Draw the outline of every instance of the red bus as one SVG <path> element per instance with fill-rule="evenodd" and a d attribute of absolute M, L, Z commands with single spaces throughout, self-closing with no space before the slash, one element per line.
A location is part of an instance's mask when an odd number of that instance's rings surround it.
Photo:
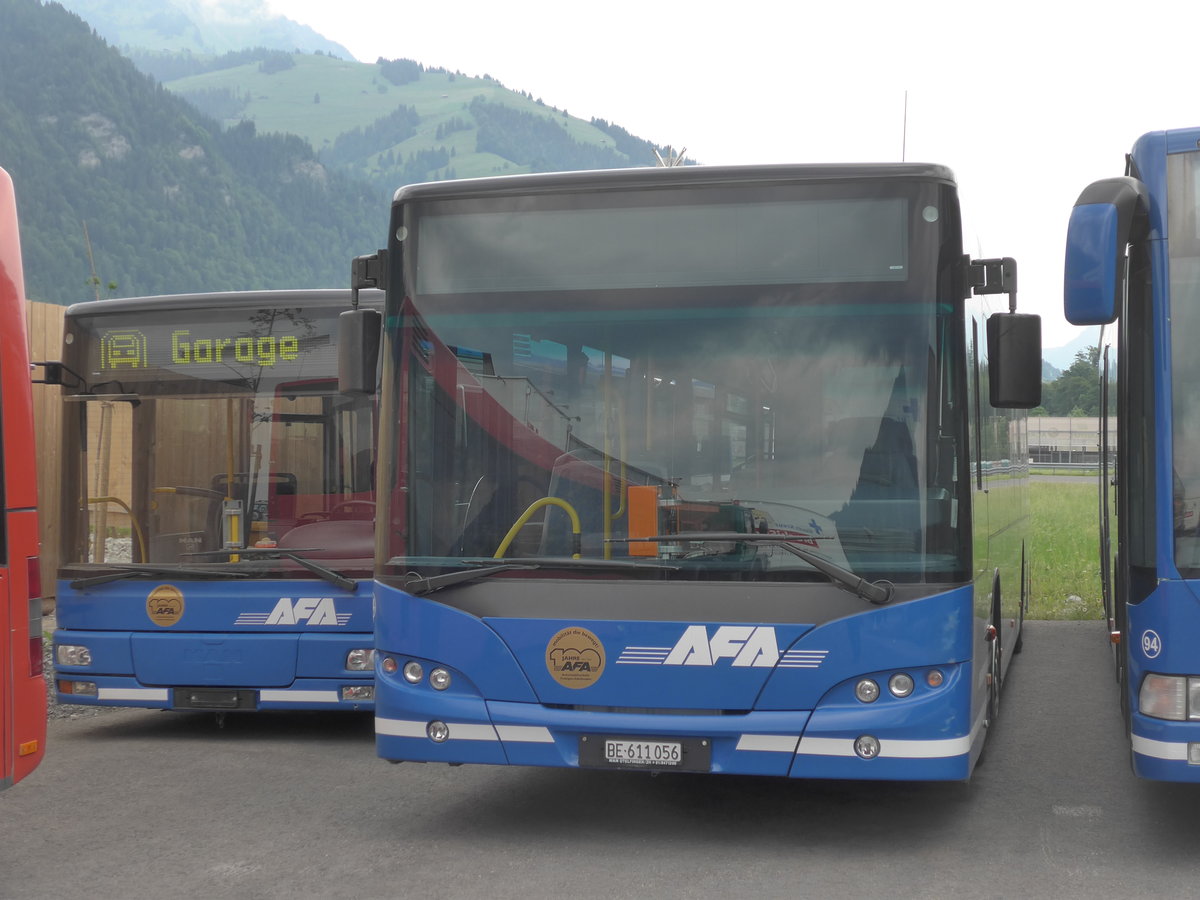
<path fill-rule="evenodd" d="M 25 300 L 14 189 L 10 175 L 0 168 L 0 439 L 0 629 L 0 790 L 27 776 L 43 758 L 46 729 L 46 688 L 43 677 L 41 602 L 34 436 L 30 377 L 25 324 Z"/>

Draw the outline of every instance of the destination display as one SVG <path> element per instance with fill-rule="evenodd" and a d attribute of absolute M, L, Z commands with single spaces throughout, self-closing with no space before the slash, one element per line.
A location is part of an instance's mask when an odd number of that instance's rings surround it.
<path fill-rule="evenodd" d="M 227 382 L 328 377 L 337 372 L 336 333 L 338 310 L 223 310 L 180 311 L 177 322 L 158 314 L 152 324 L 126 315 L 106 315 L 75 319 L 67 340 L 68 351 L 80 365 L 68 364 L 90 384 L 116 379 L 127 387 L 127 382 L 166 382 L 197 379 Z"/>

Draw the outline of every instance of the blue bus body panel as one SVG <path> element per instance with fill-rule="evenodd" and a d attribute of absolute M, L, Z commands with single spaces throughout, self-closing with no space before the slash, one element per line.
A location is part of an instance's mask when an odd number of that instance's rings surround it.
<path fill-rule="evenodd" d="M 677 653 L 681 660 L 672 664 L 671 651 L 683 641 L 692 625 L 685 622 L 642 622 L 485 619 L 483 624 L 495 631 L 516 658 L 538 701 L 547 704 L 574 704 L 583 702 L 595 706 L 628 706 L 635 697 L 639 707 L 687 708 L 698 706 L 711 709 L 748 710 L 754 707 L 776 663 L 776 657 L 787 650 L 811 625 L 768 626 L 761 633 L 773 649 L 769 656 L 751 643 L 760 633 L 758 625 L 719 625 L 691 632 L 698 642 Z M 556 681 L 547 662 L 548 649 L 557 634 L 579 626 L 599 639 L 604 651 L 599 657 L 603 670 L 596 682 L 569 686 Z M 718 648 L 713 648 L 709 640 L 718 640 Z"/>
<path fill-rule="evenodd" d="M 373 673 L 346 670 L 346 655 L 353 649 L 371 647 L 371 584 L 364 579 L 352 593 L 317 580 L 180 581 L 173 584 L 182 600 L 167 619 L 151 617 L 147 601 L 163 583 L 128 579 L 77 591 L 65 580 L 58 584 L 56 645 L 87 646 L 93 660 L 89 666 L 56 666 L 59 679 L 93 682 L 97 687 L 96 695 L 58 694 L 60 703 L 173 708 L 175 687 L 217 687 L 255 691 L 257 708 L 370 708 L 370 701 L 341 701 L 340 686 L 372 684 Z"/>
<path fill-rule="evenodd" d="M 1200 782 L 1200 765 L 1188 765 L 1188 743 L 1200 743 L 1200 722 L 1169 721 L 1143 715 L 1138 712 L 1138 694 L 1143 677 L 1147 672 L 1200 676 L 1195 643 L 1179 636 L 1200 634 L 1200 603 L 1194 582 L 1169 581 L 1161 583 L 1142 603 L 1128 606 L 1129 664 L 1128 689 L 1130 693 L 1132 758 L 1134 771 L 1141 777 L 1161 780 Z"/>
<path fill-rule="evenodd" d="M 376 724 L 378 754 L 386 759 L 579 767 L 582 742 L 613 736 L 702 742 L 711 757 L 703 771 L 805 777 L 959 780 L 968 777 L 982 737 L 983 707 L 966 674 L 976 647 L 971 586 L 890 607 L 870 607 L 847 594 L 847 616 L 821 625 L 478 618 L 443 604 L 378 585 L 377 668 L 388 656 L 397 663 L 396 672 L 377 671 Z M 439 666 L 450 672 L 450 684 L 444 691 L 406 681 L 401 672 L 408 661 L 419 662 L 425 674 Z M 897 672 L 909 673 L 916 684 L 910 697 L 896 698 L 887 691 L 887 679 Z M 880 699 L 864 704 L 853 695 L 856 682 L 872 675 L 882 687 Z M 853 744 L 863 734 L 878 738 L 881 750 L 875 759 L 860 759 Z M 428 736 L 431 723 L 445 724 L 449 738 L 437 743 Z M 943 683 L 931 687 L 927 674 L 937 668 Z M 560 667 L 564 653 L 575 665 Z"/>

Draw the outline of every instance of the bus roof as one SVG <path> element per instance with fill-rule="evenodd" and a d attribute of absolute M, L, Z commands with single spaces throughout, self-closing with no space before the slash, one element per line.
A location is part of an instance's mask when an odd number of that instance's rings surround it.
<path fill-rule="evenodd" d="M 429 182 L 402 186 L 394 195 L 394 203 L 412 200 L 448 199 L 487 195 L 491 196 L 557 192 L 565 190 L 598 191 L 663 187 L 680 185 L 705 186 L 726 184 L 765 185 L 776 183 L 857 181 L 873 179 L 899 181 L 933 181 L 955 185 L 953 172 L 945 165 L 925 163 L 844 163 L 840 164 L 783 164 L 775 165 L 651 167 L 511 175 Z"/>
<path fill-rule="evenodd" d="M 348 289 L 313 289 L 207 292 L 95 300 L 76 303 L 67 307 L 66 316 L 115 314 L 148 310 L 161 310 L 211 309 L 254 304 L 276 306 L 282 305 L 350 307 L 352 292 Z M 384 294 L 380 290 L 366 289 L 359 292 L 360 305 L 382 309 Z"/>

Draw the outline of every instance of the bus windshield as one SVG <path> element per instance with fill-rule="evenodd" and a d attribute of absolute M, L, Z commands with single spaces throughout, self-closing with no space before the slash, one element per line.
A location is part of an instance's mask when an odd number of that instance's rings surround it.
<path fill-rule="evenodd" d="M 1172 363 L 1174 521 L 1176 562 L 1182 575 L 1189 578 L 1200 577 L 1200 530 L 1196 525 L 1200 512 L 1200 400 L 1194 388 L 1200 376 L 1200 361 L 1194 351 L 1194 337 L 1200 334 L 1200 152 L 1173 153 L 1167 157 L 1169 251 Z"/>
<path fill-rule="evenodd" d="M 285 548 L 306 555 L 369 563 L 373 517 L 371 402 L 336 392 L 336 308 L 277 307 L 165 308 L 149 314 L 104 310 L 103 302 L 82 313 L 68 314 L 65 348 L 68 447 L 79 447 L 78 459 L 65 468 L 64 493 L 81 498 L 65 524 L 63 566 L 141 564 L 208 566 L 239 560 L 235 550 Z M 312 577 L 303 567 L 292 568 L 294 577 Z M 340 528 L 310 527 L 336 520 Z"/>
<path fill-rule="evenodd" d="M 622 573 L 651 578 L 813 580 L 816 570 L 786 547 L 758 536 L 778 536 L 872 580 L 947 581 L 964 577 L 967 539 L 957 508 L 966 487 L 962 386 L 964 363 L 949 336 L 962 329 L 960 298 L 949 296 L 943 229 L 958 227 L 953 195 L 932 182 L 854 183 L 603 193 L 413 202 L 405 211 L 401 245 L 406 299 L 389 313 L 404 324 L 389 365 L 403 413 L 391 440 L 391 520 L 388 574 L 449 572 L 488 559 L 558 561 L 569 578 L 613 577 L 603 566 L 567 565 L 568 558 L 623 563 Z"/>

